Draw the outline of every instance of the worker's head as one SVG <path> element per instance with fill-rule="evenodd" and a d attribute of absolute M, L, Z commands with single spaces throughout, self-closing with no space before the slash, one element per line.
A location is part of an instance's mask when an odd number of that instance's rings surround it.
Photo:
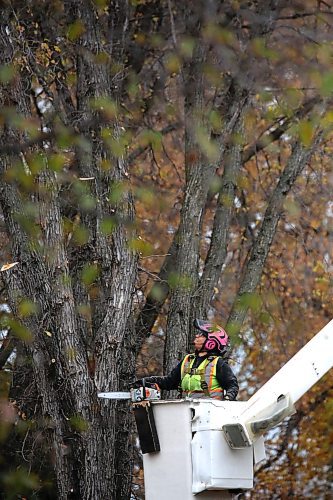
<path fill-rule="evenodd" d="M 194 345 L 197 352 L 207 352 L 213 354 L 223 355 L 227 352 L 229 345 L 229 339 L 227 334 L 223 328 L 216 324 L 205 320 L 195 319 L 194 322 L 194 326 L 198 331 L 194 341 Z"/>
<path fill-rule="evenodd" d="M 204 351 L 203 347 L 207 339 L 207 335 L 200 331 L 199 331 L 195 333 L 194 341 L 193 342 L 195 349 L 196 352 L 200 352 Z"/>

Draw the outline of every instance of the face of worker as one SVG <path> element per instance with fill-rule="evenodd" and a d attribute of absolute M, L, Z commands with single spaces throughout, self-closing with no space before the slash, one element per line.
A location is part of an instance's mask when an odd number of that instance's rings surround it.
<path fill-rule="evenodd" d="M 200 350 L 203 346 L 205 342 L 206 338 L 205 336 L 199 333 L 195 335 L 194 342 L 193 341 L 194 345 L 196 351 L 200 351 Z"/>

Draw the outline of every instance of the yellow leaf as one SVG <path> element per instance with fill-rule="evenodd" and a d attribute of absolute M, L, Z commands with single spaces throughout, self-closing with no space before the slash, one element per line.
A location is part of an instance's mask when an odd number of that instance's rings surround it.
<path fill-rule="evenodd" d="M 248 165 L 247 163 L 246 168 L 249 173 L 253 179 L 257 179 L 258 177 L 258 169 L 255 163 L 256 162 L 250 161 L 252 162 L 248 162 Z"/>
<path fill-rule="evenodd" d="M 311 220 L 310 224 L 311 228 L 313 228 L 315 230 L 319 228 L 321 224 L 321 221 L 319 220 L 312 219 L 314 220 Z"/>
<path fill-rule="evenodd" d="M 18 264 L 19 264 L 19 262 L 16 262 L 12 263 L 5 264 L 1 267 L 0 272 L 5 271 L 10 269 Z"/>
<path fill-rule="evenodd" d="M 308 120 L 304 120 L 300 122 L 299 127 L 299 132 L 301 141 L 303 145 L 307 147 L 311 145 L 313 139 L 314 131 L 313 124 Z"/>
<path fill-rule="evenodd" d="M 48 337 L 52 337 L 52 333 L 48 331 L 45 331 L 45 333 Z"/>

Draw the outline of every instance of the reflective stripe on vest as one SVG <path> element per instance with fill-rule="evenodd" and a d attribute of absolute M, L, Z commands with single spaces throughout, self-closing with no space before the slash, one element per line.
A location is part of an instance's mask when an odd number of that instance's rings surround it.
<path fill-rule="evenodd" d="M 208 397 L 221 400 L 223 397 L 223 388 L 221 388 L 216 377 L 216 367 L 219 357 L 217 356 L 205 358 L 197 369 L 192 369 L 195 357 L 193 354 L 188 354 L 184 359 L 181 366 L 181 385 L 182 391 L 186 393 L 186 395 L 200 398 L 209 396 Z M 204 384 L 207 389 L 202 388 Z"/>

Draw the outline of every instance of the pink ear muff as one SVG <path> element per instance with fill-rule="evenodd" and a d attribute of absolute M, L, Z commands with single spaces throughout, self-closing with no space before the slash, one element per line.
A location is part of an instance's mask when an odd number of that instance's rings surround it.
<path fill-rule="evenodd" d="M 228 343 L 228 336 L 224 329 L 223 328 L 216 325 L 213 332 L 212 330 L 208 335 L 208 338 L 205 346 L 211 350 L 214 350 L 208 347 L 208 342 L 212 342 L 212 345 L 215 344 L 215 348 L 221 348 L 225 347 Z"/>

